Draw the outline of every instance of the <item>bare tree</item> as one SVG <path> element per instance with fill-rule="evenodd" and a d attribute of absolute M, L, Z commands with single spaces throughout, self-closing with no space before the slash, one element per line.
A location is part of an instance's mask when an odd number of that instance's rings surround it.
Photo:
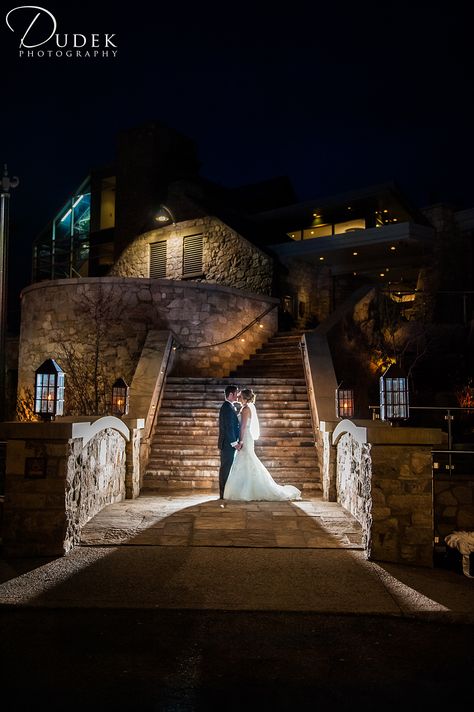
<path fill-rule="evenodd" d="M 75 310 L 81 323 L 84 327 L 72 336 L 61 331 L 57 331 L 56 340 L 59 346 L 58 360 L 66 374 L 67 384 L 65 391 L 65 411 L 72 415 L 102 415 L 107 413 L 109 408 L 109 396 L 111 392 L 113 373 L 109 376 L 110 370 L 106 360 L 105 351 L 110 341 L 110 335 L 120 322 L 120 315 L 115 300 L 110 300 L 100 284 L 98 291 L 91 294 L 86 294 L 76 303 Z"/>

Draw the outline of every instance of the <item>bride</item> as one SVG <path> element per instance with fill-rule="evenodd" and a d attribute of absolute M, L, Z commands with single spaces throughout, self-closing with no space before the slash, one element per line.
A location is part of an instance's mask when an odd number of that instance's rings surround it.
<path fill-rule="evenodd" d="M 275 482 L 266 468 L 256 455 L 254 449 L 254 441 L 260 437 L 259 421 L 255 406 L 255 394 L 250 387 L 242 390 L 239 397 L 242 407 L 239 414 L 240 426 L 240 439 L 241 449 L 236 451 L 233 463 L 225 486 L 224 495 L 224 500 L 253 501 L 257 500 L 270 501 L 280 501 L 301 499 L 301 491 L 292 485 L 280 485 Z"/>

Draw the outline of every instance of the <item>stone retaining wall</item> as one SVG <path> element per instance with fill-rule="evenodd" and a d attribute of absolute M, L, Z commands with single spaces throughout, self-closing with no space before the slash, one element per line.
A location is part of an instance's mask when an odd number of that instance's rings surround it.
<path fill-rule="evenodd" d="M 227 375 L 261 346 L 277 329 L 277 299 L 218 285 L 160 279 L 147 279 L 115 277 L 58 280 L 34 284 L 22 291 L 22 313 L 19 355 L 19 390 L 33 387 L 35 371 L 46 358 L 55 358 L 66 373 L 66 389 L 68 375 L 67 361 L 60 359 L 67 349 L 74 349 L 75 356 L 93 364 L 97 348 L 103 369 L 111 383 L 120 375 L 130 384 L 147 334 L 150 329 L 171 331 L 178 345 L 174 366 L 174 374 L 223 377 Z M 269 309 L 273 310 L 244 333 L 238 333 Z"/>

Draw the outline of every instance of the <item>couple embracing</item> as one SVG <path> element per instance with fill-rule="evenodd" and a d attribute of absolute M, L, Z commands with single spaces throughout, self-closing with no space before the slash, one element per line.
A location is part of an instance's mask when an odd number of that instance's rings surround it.
<path fill-rule="evenodd" d="M 259 422 L 255 404 L 256 395 L 251 388 L 240 389 L 234 384 L 225 387 L 225 399 L 219 411 L 219 434 L 218 445 L 221 455 L 221 463 L 219 473 L 219 487 L 220 499 L 244 501 L 283 501 L 301 499 L 301 491 L 291 485 L 278 485 L 255 453 L 254 444 L 259 437 Z M 235 402 L 242 404 L 238 414 L 236 413 Z"/>

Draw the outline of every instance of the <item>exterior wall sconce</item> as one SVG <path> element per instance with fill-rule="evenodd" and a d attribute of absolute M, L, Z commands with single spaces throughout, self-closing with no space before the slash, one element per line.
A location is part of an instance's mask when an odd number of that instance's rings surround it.
<path fill-rule="evenodd" d="M 129 409 L 129 387 L 125 381 L 122 378 L 118 378 L 112 386 L 112 414 L 119 417 L 127 414 Z"/>
<path fill-rule="evenodd" d="M 335 395 L 335 399 L 336 417 L 341 418 L 350 418 L 354 416 L 354 389 L 345 387 L 342 383 L 336 388 Z"/>
<path fill-rule="evenodd" d="M 165 225 L 171 222 L 175 226 L 176 222 L 175 218 L 171 210 L 165 205 L 161 204 L 154 218 L 156 222 L 157 222 L 161 225 Z"/>
<path fill-rule="evenodd" d="M 392 364 L 379 379 L 380 393 L 380 419 L 384 421 L 396 422 L 408 419 L 409 415 L 409 401 L 408 380 L 404 372 L 396 364 Z"/>
<path fill-rule="evenodd" d="M 64 380 L 65 374 L 55 360 L 51 359 L 47 359 L 43 363 L 35 372 L 34 412 L 40 416 L 44 421 L 53 420 L 56 415 L 63 415 L 64 407 Z"/>

